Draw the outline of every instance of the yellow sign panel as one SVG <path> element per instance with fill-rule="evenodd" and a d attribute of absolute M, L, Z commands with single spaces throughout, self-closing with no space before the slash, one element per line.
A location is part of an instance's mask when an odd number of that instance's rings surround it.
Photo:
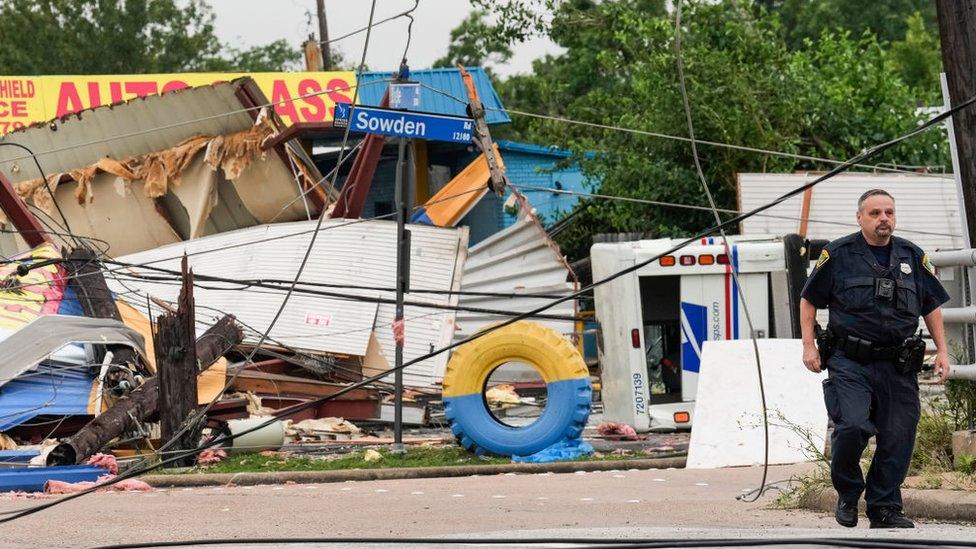
<path fill-rule="evenodd" d="M 0 76 L 0 135 L 39 122 L 43 122 L 87 109 L 184 88 L 211 84 L 250 75 L 273 104 L 277 113 L 288 125 L 300 122 L 324 122 L 333 120 L 335 102 L 351 102 L 355 89 L 355 72 L 299 72 L 295 73 L 194 73 L 138 75 L 56 76 Z"/>

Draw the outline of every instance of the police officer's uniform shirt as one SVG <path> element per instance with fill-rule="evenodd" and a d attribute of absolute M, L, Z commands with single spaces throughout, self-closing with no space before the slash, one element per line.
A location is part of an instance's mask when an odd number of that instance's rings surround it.
<path fill-rule="evenodd" d="M 835 333 L 860 337 L 881 345 L 899 344 L 918 330 L 918 316 L 925 316 L 949 300 L 948 295 L 935 275 L 934 270 L 923 251 L 910 241 L 897 237 L 891 237 L 889 265 L 882 265 L 861 234 L 857 232 L 831 242 L 824 248 L 800 295 L 819 309 L 829 309 L 829 325 Z M 879 279 L 885 279 L 880 285 L 891 285 L 891 299 L 879 298 Z"/>

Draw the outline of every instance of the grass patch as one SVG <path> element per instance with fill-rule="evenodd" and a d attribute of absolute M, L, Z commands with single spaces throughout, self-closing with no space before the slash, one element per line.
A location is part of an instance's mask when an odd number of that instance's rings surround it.
<path fill-rule="evenodd" d="M 368 462 L 364 460 L 365 450 L 340 455 L 300 456 L 281 453 L 269 454 L 247 454 L 233 455 L 219 463 L 207 466 L 196 466 L 188 469 L 163 471 L 169 474 L 192 473 L 231 473 L 254 472 L 307 471 L 324 471 L 362 469 L 401 468 L 454 466 L 508 464 L 512 462 L 510 458 L 493 456 L 479 457 L 457 446 L 448 447 L 426 447 L 408 448 L 406 455 L 393 455 L 386 449 L 377 449 L 381 456 L 379 460 Z M 602 454 L 598 453 L 592 456 L 583 456 L 571 461 L 614 461 L 660 457 L 637 452 L 618 452 Z"/>
<path fill-rule="evenodd" d="M 918 424 L 916 439 L 908 475 L 923 475 L 930 472 L 952 471 L 952 440 L 953 428 L 947 416 L 937 413 L 923 413 Z"/>
<path fill-rule="evenodd" d="M 436 448 L 409 448 L 405 455 L 394 455 L 386 449 L 378 449 L 382 459 L 368 462 L 364 460 L 365 451 L 339 455 L 315 456 L 298 456 L 283 454 L 266 455 L 258 454 L 247 454 L 233 455 L 221 462 L 210 466 L 197 466 L 187 472 L 202 473 L 275 472 L 284 471 L 329 471 L 333 470 L 452 466 L 510 463 L 508 458 L 491 457 L 481 458 L 458 447 Z"/>

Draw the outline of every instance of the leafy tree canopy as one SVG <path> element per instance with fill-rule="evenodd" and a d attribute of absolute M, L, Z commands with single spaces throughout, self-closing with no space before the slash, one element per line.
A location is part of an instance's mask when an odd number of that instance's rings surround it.
<path fill-rule="evenodd" d="M 921 12 L 902 13 L 902 24 L 885 26 L 890 35 L 882 38 L 869 28 L 849 29 L 824 24 L 813 37 L 792 45 L 781 14 L 759 4 L 787 4 L 791 1 L 761 3 L 738 0 L 711 1 L 693 0 L 683 5 L 681 49 L 697 138 L 807 156 L 847 159 L 869 146 L 907 132 L 925 118 L 918 107 L 941 104 L 937 78 L 940 67 L 937 44 Z M 515 42 L 538 33 L 546 34 L 566 52 L 536 61 L 531 74 L 513 76 L 498 86 L 505 105 L 513 109 L 647 132 L 684 136 L 688 134 L 677 81 L 674 16 L 664 0 L 622 0 L 610 3 L 587 0 L 514 0 L 494 4 L 482 2 L 495 17 L 497 34 Z M 569 148 L 587 176 L 600 183 L 601 193 L 651 200 L 706 206 L 687 142 L 622 131 L 604 130 L 552 120 L 513 115 L 514 122 L 500 136 Z M 582 210 L 558 237 L 566 252 L 574 258 L 587 256 L 593 232 L 650 232 L 658 236 L 687 234 L 713 224 L 710 213 L 606 200 L 582 202 Z M 721 208 L 737 209 L 736 173 L 826 169 L 832 164 L 704 145 L 699 148 L 706 176 Z M 931 131 L 885 153 L 878 161 L 907 165 L 948 165 L 944 132 Z"/>
<path fill-rule="evenodd" d="M 204 0 L 96 0 L 0 0 L 0 74 L 38 75 L 45 74 L 132 74 L 189 71 L 256 71 L 281 70 L 294 67 L 301 58 L 299 49 L 290 47 L 284 40 L 242 51 L 223 45 L 214 34 L 214 14 Z"/>

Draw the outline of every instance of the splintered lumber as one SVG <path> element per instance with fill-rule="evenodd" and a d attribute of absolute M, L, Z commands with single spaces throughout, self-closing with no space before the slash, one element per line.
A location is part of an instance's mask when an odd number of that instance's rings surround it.
<path fill-rule="evenodd" d="M 238 391 L 259 394 L 286 396 L 302 396 L 321 397 L 330 396 L 347 387 L 346 385 L 281 374 L 268 373 L 260 371 L 245 370 L 236 375 L 229 388 Z M 335 398 L 342 400 L 359 400 L 373 398 L 378 398 L 375 389 L 357 388 Z"/>
<path fill-rule="evenodd" d="M 65 442 L 58 445 L 49 455 L 47 461 L 47 465 L 70 465 L 82 462 L 100 450 L 111 441 L 124 433 L 139 430 L 139 423 L 148 419 L 159 411 L 160 382 L 158 377 L 153 377 L 128 395 L 119 400 L 114 406 L 95 418 L 76 434 Z M 232 347 L 243 341 L 243 332 L 232 315 L 227 315 L 221 319 L 196 340 L 197 358 L 201 371 L 206 369 Z"/>
<path fill-rule="evenodd" d="M 158 317 L 155 349 L 159 389 L 161 437 L 165 441 L 172 441 L 171 449 L 175 451 L 185 451 L 195 447 L 197 432 L 184 424 L 197 406 L 197 353 L 195 343 L 195 315 L 193 295 L 193 271 L 188 269 L 187 258 L 184 254 L 182 261 L 182 285 L 178 300 L 178 311 L 165 313 Z"/>

